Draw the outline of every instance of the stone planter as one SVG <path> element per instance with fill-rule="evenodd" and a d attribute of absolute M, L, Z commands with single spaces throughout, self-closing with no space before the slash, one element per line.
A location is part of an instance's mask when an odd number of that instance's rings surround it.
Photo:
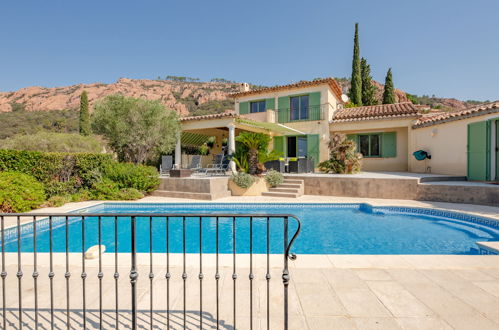
<path fill-rule="evenodd" d="M 231 192 L 233 197 L 234 196 L 260 196 L 263 192 L 267 192 L 268 190 L 268 185 L 264 177 L 260 177 L 256 179 L 256 180 L 253 184 L 253 185 L 248 188 L 242 188 L 237 185 L 231 180 L 229 178 L 229 189 Z"/>

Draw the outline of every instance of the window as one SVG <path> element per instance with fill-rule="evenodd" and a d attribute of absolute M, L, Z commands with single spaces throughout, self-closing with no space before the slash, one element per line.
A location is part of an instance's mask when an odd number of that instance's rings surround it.
<path fill-rule="evenodd" d="M 370 134 L 366 135 L 358 135 L 358 151 L 365 157 L 381 157 L 381 134 Z"/>
<path fill-rule="evenodd" d="M 251 102 L 250 105 L 250 113 L 266 112 L 266 104 L 265 100 L 261 100 L 263 101 L 259 101 Z"/>
<path fill-rule="evenodd" d="M 300 96 L 292 97 L 290 99 L 290 120 L 305 120 L 309 118 L 309 96 L 307 95 L 302 95 L 304 96 Z"/>

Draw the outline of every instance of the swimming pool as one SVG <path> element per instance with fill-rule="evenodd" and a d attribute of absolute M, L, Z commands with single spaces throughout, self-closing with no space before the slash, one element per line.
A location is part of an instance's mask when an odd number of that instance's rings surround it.
<path fill-rule="evenodd" d="M 499 221 L 465 214 L 438 210 L 400 207 L 373 207 L 367 204 L 273 204 L 201 203 L 197 204 L 125 203 L 103 203 L 96 206 L 80 210 L 74 213 L 145 213 L 182 213 L 211 214 L 218 213 L 255 214 L 293 214 L 302 221 L 302 230 L 292 249 L 296 254 L 478 254 L 477 241 L 499 241 Z M 166 219 L 153 219 L 152 224 L 153 252 L 166 252 Z M 187 253 L 197 253 L 199 249 L 199 219 L 186 218 L 186 249 Z M 220 253 L 232 253 L 232 218 L 219 218 Z M 182 252 L 182 218 L 171 218 L 169 222 L 170 252 L 175 253 Z M 249 253 L 249 219 L 239 218 L 236 223 L 237 253 Z M 215 253 L 215 217 L 203 218 L 203 253 Z M 255 219 L 253 227 L 254 253 L 266 253 L 266 219 Z M 282 219 L 271 219 L 270 224 L 271 253 L 283 253 L 283 240 Z M 149 252 L 149 217 L 137 218 L 137 252 Z M 106 217 L 102 221 L 102 242 L 106 247 L 106 252 L 115 252 L 115 229 L 114 218 Z M 81 239 L 82 229 L 81 220 L 71 220 L 68 229 L 69 238 L 68 243 L 70 252 L 82 252 Z M 118 252 L 130 252 L 130 219 L 118 218 Z M 64 221 L 54 220 L 53 232 L 54 252 L 65 252 L 65 228 Z M 98 244 L 97 236 L 98 222 L 96 218 L 87 218 L 85 222 L 85 248 Z M 38 222 L 37 251 L 46 253 L 49 249 L 49 238 L 46 219 Z M 22 228 L 21 251 L 33 252 L 33 241 L 29 223 Z M 5 248 L 7 252 L 17 251 L 17 232 L 15 228 L 6 229 Z M 290 219 L 289 233 L 295 232 L 296 223 Z"/>

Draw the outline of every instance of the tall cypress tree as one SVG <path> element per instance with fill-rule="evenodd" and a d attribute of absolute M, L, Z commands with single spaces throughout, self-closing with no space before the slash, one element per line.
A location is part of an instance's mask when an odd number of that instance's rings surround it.
<path fill-rule="evenodd" d="M 88 136 L 91 132 L 90 125 L 90 121 L 88 103 L 88 96 L 86 91 L 83 91 L 80 97 L 80 103 L 79 124 L 79 131 L 80 135 Z"/>
<path fill-rule="evenodd" d="M 352 66 L 351 85 L 349 92 L 350 101 L 354 104 L 360 106 L 362 105 L 362 86 L 361 71 L 360 50 L 358 32 L 358 23 L 356 23 L 355 26 L 354 47 L 353 54 Z"/>
<path fill-rule="evenodd" d="M 385 79 L 385 83 L 383 97 L 383 104 L 391 104 L 395 103 L 395 98 L 393 80 L 391 68 L 389 68 Z"/>
<path fill-rule="evenodd" d="M 361 60 L 362 94 L 362 103 L 364 106 L 369 105 L 373 105 L 377 104 L 376 95 L 376 86 L 372 83 L 372 79 L 371 75 L 370 66 L 365 58 L 362 58 Z"/>

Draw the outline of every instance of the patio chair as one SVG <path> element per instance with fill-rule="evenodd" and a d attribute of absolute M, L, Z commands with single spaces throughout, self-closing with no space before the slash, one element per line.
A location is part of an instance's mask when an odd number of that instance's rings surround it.
<path fill-rule="evenodd" d="M 160 165 L 160 175 L 167 174 L 169 174 L 170 171 L 173 167 L 173 156 L 169 155 L 165 155 L 167 156 L 162 156 L 162 161 Z"/>
<path fill-rule="evenodd" d="M 223 154 L 217 154 L 215 155 L 214 155 L 212 164 L 208 164 L 207 167 L 203 168 L 200 167 L 196 172 L 198 173 L 205 174 L 209 170 L 213 170 L 213 169 L 221 166 L 222 162 L 224 157 Z"/>
<path fill-rule="evenodd" d="M 191 170 L 195 172 L 201 169 L 201 155 L 195 155 L 193 156 L 192 157 L 191 162 L 187 168 L 187 169 Z"/>
<path fill-rule="evenodd" d="M 206 169 L 205 174 L 206 175 L 225 175 L 225 174 L 229 169 L 230 162 L 230 158 L 222 155 L 221 161 L 219 164 L 215 164 L 214 163 L 212 167 Z"/>

